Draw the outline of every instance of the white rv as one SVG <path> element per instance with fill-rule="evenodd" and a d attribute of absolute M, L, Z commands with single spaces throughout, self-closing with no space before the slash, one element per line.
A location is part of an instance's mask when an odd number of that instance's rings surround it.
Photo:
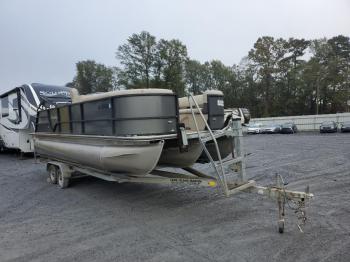
<path fill-rule="evenodd" d="M 61 104 L 71 103 L 70 92 L 70 88 L 66 87 L 55 86 L 33 83 L 35 84 L 26 84 L 15 88 L 5 93 L 0 95 L 0 151 L 5 148 L 19 149 L 21 152 L 26 153 L 33 152 L 34 149 L 31 135 L 35 130 L 36 117 L 38 108 L 42 106 L 50 108 L 58 106 Z"/>

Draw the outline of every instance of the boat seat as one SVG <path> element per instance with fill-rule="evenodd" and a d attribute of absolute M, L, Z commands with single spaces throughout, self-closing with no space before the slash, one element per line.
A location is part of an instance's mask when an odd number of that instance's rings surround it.
<path fill-rule="evenodd" d="M 203 108 L 205 103 L 206 105 L 208 101 L 208 96 L 223 96 L 223 92 L 218 90 L 208 90 L 203 93 L 204 94 L 194 96 L 194 98 L 200 107 Z M 182 109 L 190 108 L 190 103 L 189 105 L 188 97 L 181 97 L 183 98 L 179 98 L 179 108 Z"/>

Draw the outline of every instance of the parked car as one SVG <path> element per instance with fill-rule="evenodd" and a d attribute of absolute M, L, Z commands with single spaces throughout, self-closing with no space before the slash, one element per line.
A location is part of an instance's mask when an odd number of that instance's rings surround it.
<path fill-rule="evenodd" d="M 281 130 L 281 133 L 286 134 L 292 134 L 297 132 L 298 130 L 296 124 L 293 123 L 293 122 L 283 123 Z"/>
<path fill-rule="evenodd" d="M 341 132 L 350 132 L 350 122 L 345 122 L 341 124 Z"/>
<path fill-rule="evenodd" d="M 262 133 L 267 134 L 271 134 L 280 133 L 281 131 L 281 125 L 275 124 L 271 124 L 273 125 L 264 126 L 266 127 L 262 128 Z"/>
<path fill-rule="evenodd" d="M 249 125 L 247 132 L 249 134 L 257 134 L 261 133 L 263 126 L 261 123 L 256 123 Z"/>
<path fill-rule="evenodd" d="M 337 132 L 337 124 L 333 121 L 327 121 L 323 122 L 320 126 L 320 133 L 333 133 Z"/>

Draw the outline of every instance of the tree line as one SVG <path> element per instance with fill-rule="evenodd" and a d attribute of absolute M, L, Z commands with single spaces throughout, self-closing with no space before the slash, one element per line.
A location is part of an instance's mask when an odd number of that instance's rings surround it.
<path fill-rule="evenodd" d="M 164 88 L 173 90 L 179 97 L 184 96 L 189 92 L 197 94 L 209 89 L 217 89 L 224 92 L 225 107 L 248 107 L 254 117 L 298 115 L 344 112 L 348 109 L 347 102 L 350 98 L 350 38 L 342 35 L 328 39 L 324 38 L 311 40 L 291 38 L 287 39 L 265 36 L 258 38 L 253 47 L 240 63 L 230 66 L 225 65 L 219 60 L 213 60 L 202 63 L 189 57 L 186 45 L 176 39 L 167 40 L 163 39 L 158 40 L 148 32 L 143 32 L 131 35 L 124 44 L 118 47 L 116 51 L 116 58 L 119 63 L 119 67 L 108 67 L 91 60 L 81 61 L 76 64 L 76 75 L 71 83 L 67 84 L 78 89 L 83 94 L 120 89 L 145 88 Z"/>

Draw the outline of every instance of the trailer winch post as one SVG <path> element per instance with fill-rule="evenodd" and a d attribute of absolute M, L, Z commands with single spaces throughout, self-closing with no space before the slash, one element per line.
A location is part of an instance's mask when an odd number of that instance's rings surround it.
<path fill-rule="evenodd" d="M 242 136 L 243 138 L 243 131 L 242 133 L 241 123 L 240 119 L 232 119 L 232 123 L 233 141 L 233 147 L 232 158 L 241 158 L 241 161 L 233 165 L 236 165 L 237 169 L 239 182 L 243 182 L 246 181 L 245 162 L 243 141 Z M 231 170 L 235 168 L 231 165 Z"/>

